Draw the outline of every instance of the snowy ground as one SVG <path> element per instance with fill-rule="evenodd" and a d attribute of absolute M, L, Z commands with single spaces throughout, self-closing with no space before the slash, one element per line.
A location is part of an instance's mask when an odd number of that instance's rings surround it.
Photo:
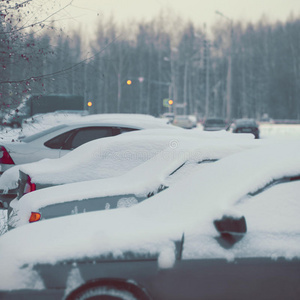
<path fill-rule="evenodd" d="M 296 139 L 300 138 L 300 124 L 261 124 L 260 127 L 260 132 L 261 138 L 266 139 L 264 138 L 284 139 Z"/>

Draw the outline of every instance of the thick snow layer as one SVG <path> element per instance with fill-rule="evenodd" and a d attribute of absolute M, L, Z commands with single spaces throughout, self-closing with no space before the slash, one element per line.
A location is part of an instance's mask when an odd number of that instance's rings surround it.
<path fill-rule="evenodd" d="M 277 138 L 283 139 L 300 138 L 300 124 L 260 124 L 260 134 L 261 138 L 270 138 L 275 139 L 273 138 L 279 139 Z"/>
<path fill-rule="evenodd" d="M 15 166 L 4 172 L 0 179 L 0 189 L 6 191 L 17 187 L 19 176 L 19 169 L 30 176 L 34 183 L 60 184 L 111 177 L 120 175 L 154 156 L 164 149 L 168 148 L 173 149 L 177 148 L 193 139 L 201 145 L 202 139 L 226 139 L 234 141 L 248 142 L 252 141 L 254 143 L 252 135 L 235 135 L 227 132 L 211 133 L 197 131 L 177 130 L 149 129 L 147 130 L 135 131 L 120 135 L 103 139 L 94 140 L 81 146 L 64 156 L 58 159 L 44 159 L 37 162 Z"/>
<path fill-rule="evenodd" d="M 26 194 L 18 201 L 14 201 L 13 206 L 18 212 L 19 223 L 16 226 L 22 225 L 28 223 L 30 213 L 48 205 L 83 199 L 119 195 L 133 194 L 145 197 L 149 192 L 156 191 L 160 185 L 169 186 L 175 183 L 204 166 L 198 163 L 209 160 L 216 160 L 245 149 L 257 146 L 259 144 L 254 141 L 234 140 L 208 139 L 199 140 L 191 139 L 189 140 L 184 140 L 184 143 L 178 144 L 176 148 L 168 147 L 150 159 L 126 173 L 116 177 L 66 184 L 39 190 L 33 193 Z M 184 164 L 186 165 L 177 172 L 171 176 L 168 175 Z"/>
<path fill-rule="evenodd" d="M 69 258 L 94 257 L 111 253 L 116 257 L 121 257 L 125 251 L 133 251 L 141 253 L 160 253 L 159 266 L 170 267 L 174 261 L 171 254 L 174 249 L 173 241 L 179 241 L 184 233 L 185 239 L 183 259 L 210 258 L 224 258 L 232 261 L 235 257 L 254 257 L 265 256 L 274 258 L 281 257 L 291 258 L 300 256 L 299 218 L 296 212 L 300 212 L 300 203 L 298 199 L 300 188 L 300 181 L 276 185 L 255 196 L 247 195 L 258 190 L 275 179 L 298 175 L 300 170 L 300 142 L 286 142 L 282 144 L 272 144 L 247 150 L 230 155 L 195 172 L 158 194 L 132 207 L 74 215 L 21 226 L 3 235 L 0 239 L 0 289 L 35 287 L 38 281 L 34 280 L 29 284 L 28 275 L 37 276 L 30 271 L 33 263 L 53 263 Z M 213 225 L 213 220 L 232 210 L 234 215 L 245 214 L 248 228 L 246 236 L 231 249 L 222 249 L 215 238 L 218 234 Z M 19 267 L 26 265 L 21 271 Z"/>
<path fill-rule="evenodd" d="M 134 124 L 143 128 L 156 128 L 160 127 L 164 128 L 169 121 L 168 119 L 156 118 L 150 115 L 140 114 L 105 114 L 81 115 L 76 113 L 56 112 L 52 112 L 54 113 L 40 114 L 28 119 L 28 122 L 23 124 L 21 129 L 12 129 L 8 127 L 4 127 L 0 135 L 0 139 L 8 141 L 16 140 L 20 137 L 28 136 L 38 132 L 40 132 L 54 126 L 62 124 L 82 123 L 91 122 L 97 122 L 120 123 L 130 125 Z M 176 128 L 175 126 L 170 125 L 168 126 Z"/>

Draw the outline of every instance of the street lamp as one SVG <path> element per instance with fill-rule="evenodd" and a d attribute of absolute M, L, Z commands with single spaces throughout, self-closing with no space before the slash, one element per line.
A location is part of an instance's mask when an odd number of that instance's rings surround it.
<path fill-rule="evenodd" d="M 232 91 L 231 93 L 232 85 L 232 42 L 233 28 L 232 23 L 233 23 L 232 19 L 229 18 L 220 12 L 218 11 L 214 12 L 227 20 L 230 24 L 229 46 L 228 63 L 227 75 L 226 92 L 226 113 L 227 121 L 230 122 L 231 116 L 231 97 Z"/>

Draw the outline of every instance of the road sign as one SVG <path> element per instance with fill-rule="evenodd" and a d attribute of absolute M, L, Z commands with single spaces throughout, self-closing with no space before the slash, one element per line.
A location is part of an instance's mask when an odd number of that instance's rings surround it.
<path fill-rule="evenodd" d="M 169 101 L 170 99 L 169 98 L 165 98 L 164 100 L 163 98 L 163 106 L 165 107 L 169 107 Z"/>

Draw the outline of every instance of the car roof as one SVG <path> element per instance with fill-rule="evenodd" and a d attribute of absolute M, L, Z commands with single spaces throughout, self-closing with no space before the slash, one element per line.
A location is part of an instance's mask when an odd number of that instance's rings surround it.
<path fill-rule="evenodd" d="M 55 126 L 49 126 L 45 125 L 46 129 L 38 131 L 35 133 L 21 138 L 23 142 L 30 142 L 48 134 L 63 129 L 66 131 L 78 127 L 89 127 L 106 126 L 110 126 L 124 128 L 130 128 L 139 130 L 142 129 L 159 128 L 178 129 L 169 123 L 169 120 L 158 118 L 148 115 L 122 114 L 106 114 L 102 115 L 95 115 L 83 116 L 76 118 L 71 118 L 68 123 L 61 123 Z"/>
<path fill-rule="evenodd" d="M 28 119 L 28 122 L 23 124 L 23 127 L 21 132 L 16 133 L 15 139 L 22 139 L 23 142 L 25 137 L 26 138 L 30 136 L 29 140 L 34 139 L 34 134 L 39 134 L 38 137 L 42 137 L 44 131 L 45 133 L 52 128 L 63 125 L 76 127 L 77 126 L 111 126 L 128 127 L 138 129 L 161 128 L 174 128 L 168 119 L 158 118 L 150 115 L 138 114 L 104 114 L 82 115 L 70 112 L 54 112 L 52 113 L 42 114 L 35 117 Z M 31 123 L 32 118 L 35 121 Z"/>

